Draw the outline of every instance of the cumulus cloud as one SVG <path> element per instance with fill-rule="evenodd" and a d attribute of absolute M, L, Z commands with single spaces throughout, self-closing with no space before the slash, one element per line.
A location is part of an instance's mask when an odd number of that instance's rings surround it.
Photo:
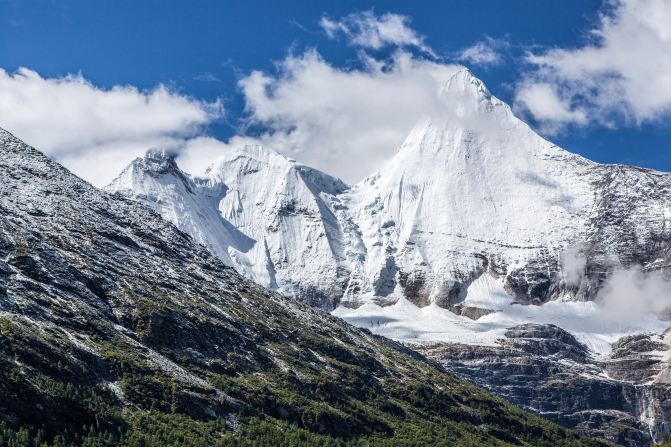
<path fill-rule="evenodd" d="M 236 137 L 224 144 L 211 139 L 202 139 L 188 143 L 177 160 L 182 167 L 195 173 L 211 162 L 217 153 L 229 147 L 251 142 L 273 148 L 302 162 L 353 183 L 378 170 L 401 144 L 416 122 L 439 107 L 438 92 L 441 86 L 456 70 L 456 66 L 414 58 L 405 52 L 399 52 L 390 60 L 385 62 L 369 59 L 363 68 L 348 70 L 334 67 L 313 50 L 300 55 L 291 55 L 280 63 L 278 73 L 272 74 L 256 71 L 239 81 L 249 115 L 248 124 L 249 128 L 265 130 L 252 137 Z"/>
<path fill-rule="evenodd" d="M 110 89 L 102 89 L 93 85 L 81 75 L 70 75 L 59 78 L 44 78 L 32 70 L 22 68 L 12 74 L 0 69 L 0 126 L 59 161 L 78 175 L 98 186 L 108 183 L 135 157 L 152 147 L 170 147 L 182 145 L 186 139 L 199 133 L 203 126 L 220 116 L 222 109 L 219 103 L 206 103 L 172 92 L 163 86 L 145 92 L 131 86 L 116 86 Z"/>
<path fill-rule="evenodd" d="M 372 10 L 350 14 L 338 20 L 333 20 L 323 16 L 319 24 L 330 38 L 335 38 L 342 33 L 352 45 L 377 50 L 387 46 L 404 47 L 413 47 L 435 57 L 435 53 L 425 42 L 423 37 L 410 27 L 410 18 L 403 15 L 388 13 L 381 15 L 375 15 Z"/>
<path fill-rule="evenodd" d="M 457 59 L 471 65 L 484 66 L 495 66 L 503 63 L 503 59 L 502 50 L 509 45 L 506 41 L 492 38 L 487 36 L 484 40 L 477 42 L 473 45 L 462 50 L 457 55 Z"/>
<path fill-rule="evenodd" d="M 235 136 L 226 141 L 222 141 L 216 138 L 209 136 L 200 136 L 186 140 L 177 152 L 176 160 L 180 168 L 185 171 L 196 176 L 203 174 L 207 168 L 227 151 L 242 147 L 248 144 L 264 144 L 262 139 L 254 137 L 239 136 Z M 270 147 L 266 143 L 266 147 Z"/>
<path fill-rule="evenodd" d="M 667 116 L 671 108 L 671 3 L 666 0 L 609 0 L 586 44 L 576 48 L 556 48 L 538 53 L 529 53 L 525 59 L 533 68 L 519 84 L 515 104 L 519 109 L 528 113 L 538 121 L 559 125 L 574 124 L 583 125 L 593 121 L 601 125 L 638 124 L 659 120 Z"/>
<path fill-rule="evenodd" d="M 578 107 L 571 107 L 570 100 L 561 96 L 553 84 L 544 82 L 529 82 L 521 85 L 516 94 L 516 107 L 531 112 L 534 118 L 539 124 L 540 131 L 546 134 L 555 134 L 562 130 L 566 125 L 572 124 L 583 125 L 587 123 L 587 116 L 585 111 Z"/>
<path fill-rule="evenodd" d="M 438 93 L 442 84 L 460 67 L 414 56 L 402 50 L 396 51 L 389 59 L 379 60 L 364 54 L 359 68 L 347 69 L 336 67 L 326 61 L 313 49 L 301 54 L 287 56 L 273 73 L 254 71 L 240 80 L 239 87 L 245 103 L 246 115 L 239 134 L 223 142 L 207 135 L 203 127 L 222 114 L 221 105 L 201 102 L 161 87 L 145 92 L 130 86 L 120 86 L 109 89 L 98 88 L 79 75 L 50 79 L 24 68 L 12 74 L 0 70 L 0 125 L 62 163 L 77 174 L 98 186 L 106 185 L 133 159 L 153 147 L 171 149 L 181 167 L 188 172 L 198 175 L 226 150 L 246 144 L 260 144 L 277 150 L 297 160 L 353 183 L 376 171 L 395 152 L 414 125 L 425 116 L 440 108 Z"/>

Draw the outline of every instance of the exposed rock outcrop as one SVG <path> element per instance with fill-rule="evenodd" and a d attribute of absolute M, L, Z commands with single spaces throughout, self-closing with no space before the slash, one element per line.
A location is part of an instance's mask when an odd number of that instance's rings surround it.
<path fill-rule="evenodd" d="M 598 359 L 571 334 L 554 325 L 525 324 L 511 328 L 497 346 L 472 346 L 456 344 L 441 344 L 420 348 L 421 352 L 438 361 L 450 370 L 478 385 L 488 388 L 512 402 L 585 434 L 603 437 L 620 445 L 631 447 L 648 446 L 666 441 L 671 433 L 669 422 L 671 414 L 670 366 L 668 360 L 669 345 L 661 336 L 646 334 L 624 337 L 614 344 L 612 353 Z"/>

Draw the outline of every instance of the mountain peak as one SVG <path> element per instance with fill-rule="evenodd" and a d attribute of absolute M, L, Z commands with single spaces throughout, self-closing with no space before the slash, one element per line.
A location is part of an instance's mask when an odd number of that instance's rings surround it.
<path fill-rule="evenodd" d="M 448 125 L 453 128 L 475 128 L 484 127 L 491 129 L 490 122 L 509 123 L 517 120 L 514 116 L 509 106 L 491 94 L 486 85 L 468 69 L 464 68 L 455 72 L 442 86 L 438 95 L 442 107 L 430 117 L 433 124 Z"/>
<path fill-rule="evenodd" d="M 0 128 L 0 139 L 5 139 L 9 137 L 14 137 L 10 132 L 1 127 Z"/>
<path fill-rule="evenodd" d="M 292 296 L 298 296 L 324 308 L 332 308 L 342 294 L 346 277 L 346 259 L 355 255 L 346 250 L 344 239 L 351 226 L 335 207 L 343 208 L 335 196 L 349 188 L 341 180 L 304 165 L 272 149 L 258 145 L 245 145 L 225 152 L 209 167 L 203 176 L 192 178 L 178 170 L 170 154 L 163 151 L 150 151 L 142 158 L 136 159 L 107 189 L 144 202 L 207 247 L 228 265 L 264 286 Z M 296 279 L 303 275 L 311 277 L 310 284 L 299 283 Z"/>
<path fill-rule="evenodd" d="M 226 167 L 230 163 L 236 160 L 243 160 L 261 164 L 268 166 L 280 167 L 286 169 L 290 169 L 296 164 L 295 160 L 289 158 L 273 149 L 257 144 L 246 144 L 227 151 L 213 162 L 205 171 L 206 175 L 216 174 Z"/>
<path fill-rule="evenodd" d="M 174 155 L 166 149 L 154 148 L 150 148 L 143 157 L 139 157 L 132 162 L 140 167 L 141 167 L 146 171 L 158 174 L 162 174 L 170 172 L 179 171 L 179 169 L 176 163 Z"/>
<path fill-rule="evenodd" d="M 308 187 L 333 194 L 344 191 L 349 186 L 337 178 L 331 176 L 316 169 L 303 164 L 275 150 L 262 145 L 248 144 L 226 152 L 207 168 L 204 175 L 211 181 L 222 181 L 227 184 L 237 183 L 239 178 L 263 172 L 277 179 L 291 177 L 299 178 L 308 185 Z"/>
<path fill-rule="evenodd" d="M 441 98 L 447 95 L 457 93 L 467 93 L 476 97 L 490 98 L 491 94 L 483 82 L 472 73 L 469 69 L 464 67 L 456 72 L 444 83 L 440 93 Z"/>
<path fill-rule="evenodd" d="M 186 175 L 179 168 L 172 153 L 166 149 L 150 148 L 143 157 L 138 157 L 134 160 L 122 171 L 120 175 L 104 188 L 107 192 L 130 191 L 137 189 L 137 184 L 143 182 L 145 178 L 159 178 L 165 176 L 172 176 L 179 180 L 190 191 L 191 189 L 189 180 Z"/>

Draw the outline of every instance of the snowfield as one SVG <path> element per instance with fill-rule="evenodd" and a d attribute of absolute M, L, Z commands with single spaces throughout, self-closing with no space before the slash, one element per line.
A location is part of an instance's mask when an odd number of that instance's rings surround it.
<path fill-rule="evenodd" d="M 433 304 L 420 308 L 401 296 L 394 305 L 382 307 L 370 301 L 356 309 L 339 306 L 332 313 L 356 326 L 367 328 L 376 334 L 411 344 L 454 343 L 488 346 L 494 346 L 504 338 L 507 329 L 525 323 L 554 324 L 568 331 L 597 355 L 607 355 L 611 350 L 611 344 L 626 335 L 641 333 L 661 333 L 669 327 L 668 321 L 663 321 L 651 313 L 640 315 L 633 319 L 625 321 L 613 317 L 607 308 L 593 301 L 553 301 L 540 306 L 518 304 L 503 288 L 501 282 L 488 275 L 483 275 L 469 286 L 464 304 L 497 310 L 476 320 L 459 315 Z"/>

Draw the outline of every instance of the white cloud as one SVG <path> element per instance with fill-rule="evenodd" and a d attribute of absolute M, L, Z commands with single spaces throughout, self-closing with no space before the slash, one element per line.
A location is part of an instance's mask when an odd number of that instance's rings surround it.
<path fill-rule="evenodd" d="M 221 82 L 220 78 L 213 74 L 208 72 L 204 72 L 197 75 L 192 79 L 203 82 Z"/>
<path fill-rule="evenodd" d="M 424 42 L 424 38 L 409 26 L 410 18 L 403 15 L 388 13 L 379 16 L 370 11 L 348 14 L 339 20 L 334 20 L 324 17 L 319 21 L 321 26 L 330 38 L 334 38 L 341 33 L 349 40 L 350 44 L 364 48 L 379 49 L 387 46 L 404 47 L 414 47 L 435 57 L 435 52 Z"/>
<path fill-rule="evenodd" d="M 585 112 L 579 109 L 572 109 L 567 99 L 561 98 L 552 84 L 541 82 L 531 82 L 520 85 L 516 94 L 516 107 L 532 114 L 535 120 L 541 123 L 541 131 L 551 134 L 556 132 L 563 126 L 571 123 L 580 124 L 584 124 L 588 121 Z"/>
<path fill-rule="evenodd" d="M 569 246 L 561 253 L 561 269 L 563 278 L 567 285 L 572 286 L 578 286 L 584 277 L 586 264 L 587 261 L 585 255 L 581 252 L 579 247 Z"/>
<path fill-rule="evenodd" d="M 649 313 L 660 315 L 668 314 L 671 309 L 671 283 L 658 272 L 643 272 L 635 267 L 630 269 L 617 269 L 608 277 L 598 295 L 597 300 L 607 312 L 605 317 L 625 321 L 629 321 L 638 316 Z"/>
<path fill-rule="evenodd" d="M 534 68 L 520 84 L 516 102 L 541 121 L 563 124 L 574 123 L 585 124 L 591 121 L 610 126 L 617 124 L 639 124 L 665 118 L 671 110 L 671 2 L 664 0 L 610 0 L 607 4 L 597 24 L 590 34 L 590 42 L 577 48 L 570 49 L 556 48 L 537 54 L 529 54 L 526 59 Z M 552 99 L 545 86 L 551 86 L 556 98 Z"/>
<path fill-rule="evenodd" d="M 203 174 L 210 165 L 226 151 L 241 147 L 247 144 L 263 144 L 263 141 L 254 137 L 235 136 L 225 142 L 209 136 L 202 136 L 189 139 L 178 149 L 176 160 L 181 170 L 197 175 Z"/>
<path fill-rule="evenodd" d="M 117 175 L 125 165 L 151 147 L 173 147 L 183 144 L 185 139 L 198 133 L 202 127 L 220 115 L 222 111 L 220 105 L 201 102 L 173 92 L 162 86 L 146 93 L 131 86 L 116 86 L 110 89 L 97 88 L 80 75 L 71 75 L 60 78 L 44 78 L 34 71 L 23 68 L 12 74 L 0 69 L 0 126 L 59 161 L 78 175 L 98 186 L 104 185 Z"/>
<path fill-rule="evenodd" d="M 118 86 L 107 90 L 96 87 L 79 75 L 50 79 L 24 68 L 12 74 L 0 70 L 0 125 L 62 163 L 78 175 L 99 186 L 107 184 L 133 159 L 152 147 L 172 149 L 178 156 L 178 163 L 188 172 L 199 174 L 227 149 L 249 143 L 262 144 L 352 183 L 378 170 L 400 145 L 416 122 L 439 107 L 438 91 L 441 85 L 456 71 L 456 66 L 415 57 L 398 49 L 390 59 L 379 60 L 362 53 L 362 67 L 357 69 L 338 68 L 323 60 L 316 51 L 311 50 L 299 55 L 291 55 L 279 63 L 275 74 L 255 71 L 242 79 L 239 85 L 246 105 L 247 115 L 241 134 L 223 142 L 206 135 L 203 127 L 222 113 L 220 105 L 205 103 L 174 93 L 161 86 L 145 93 L 131 86 Z M 255 131 L 245 136 L 245 127 Z"/>
<path fill-rule="evenodd" d="M 499 65 L 503 62 L 503 58 L 501 51 L 509 44 L 505 41 L 488 37 L 487 37 L 483 40 L 478 42 L 471 46 L 464 49 L 457 54 L 457 59 L 472 65 L 487 66 L 492 66 Z"/>
<path fill-rule="evenodd" d="M 225 144 L 209 139 L 202 139 L 188 143 L 177 160 L 186 171 L 198 173 L 227 147 L 252 142 L 273 148 L 294 158 L 352 183 L 378 170 L 400 145 L 416 122 L 439 107 L 438 91 L 440 87 L 456 70 L 455 66 L 415 58 L 400 51 L 387 64 L 369 58 L 364 68 L 355 71 L 336 68 L 325 61 L 313 50 L 299 56 L 289 56 L 282 62 L 276 75 L 256 71 L 239 81 L 249 114 L 249 124 L 267 130 L 255 138 L 238 136 Z"/>

